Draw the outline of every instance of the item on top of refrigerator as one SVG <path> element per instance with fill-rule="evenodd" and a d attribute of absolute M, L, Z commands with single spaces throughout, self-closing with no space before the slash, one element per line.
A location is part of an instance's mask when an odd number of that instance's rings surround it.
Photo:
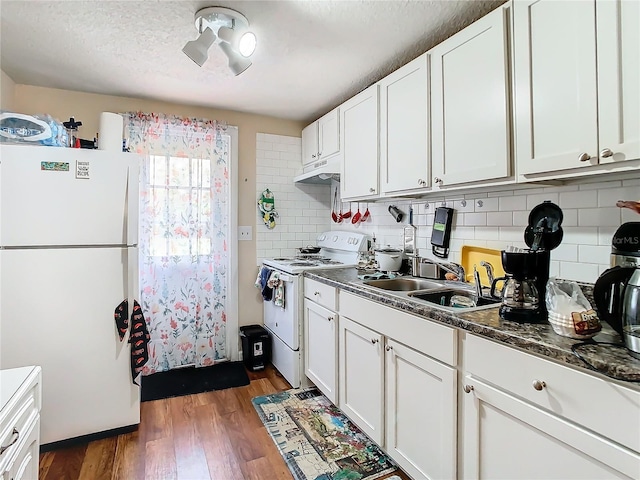
<path fill-rule="evenodd" d="M 45 114 L 30 115 L 7 111 L 0 111 L 0 142 L 13 143 L 38 144 L 48 146 L 57 146 L 64 147 L 68 145 L 68 134 L 62 123 L 59 122 L 49 115 Z"/>
<path fill-rule="evenodd" d="M 68 146 L 72 148 L 80 148 L 80 142 L 78 136 L 78 128 L 83 125 L 81 121 L 76 121 L 74 117 L 70 117 L 68 121 L 62 123 L 67 130 L 69 139 Z"/>

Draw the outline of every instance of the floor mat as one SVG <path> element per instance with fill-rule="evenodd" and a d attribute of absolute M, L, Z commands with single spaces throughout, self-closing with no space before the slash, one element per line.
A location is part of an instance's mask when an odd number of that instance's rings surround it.
<path fill-rule="evenodd" d="M 261 419 L 281 453 L 296 480 L 344 480 L 348 479 L 371 480 L 393 472 L 398 468 L 377 446 L 316 388 L 309 389 L 294 389 L 274 394 L 256 397 L 252 401 Z"/>
<path fill-rule="evenodd" d="M 195 394 L 204 392 L 248 385 L 249 378 L 242 362 L 224 362 L 210 366 L 198 368 L 192 367 L 179 368 L 142 377 L 141 396 L 142 402 L 178 396 Z"/>

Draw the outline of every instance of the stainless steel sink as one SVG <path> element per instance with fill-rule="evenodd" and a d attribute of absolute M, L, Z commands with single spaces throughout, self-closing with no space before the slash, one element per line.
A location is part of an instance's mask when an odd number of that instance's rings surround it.
<path fill-rule="evenodd" d="M 423 291 L 414 291 L 406 293 L 410 297 L 428 302 L 438 306 L 466 310 L 470 308 L 475 308 L 490 305 L 497 305 L 501 300 L 485 297 L 477 297 L 476 294 L 465 289 L 439 289 L 441 290 Z"/>
<path fill-rule="evenodd" d="M 364 281 L 363 284 L 385 290 L 411 292 L 409 291 L 425 290 L 444 287 L 442 282 L 441 282 L 418 278 L 414 278 L 400 277 L 401 278 L 388 279 L 372 280 Z"/>

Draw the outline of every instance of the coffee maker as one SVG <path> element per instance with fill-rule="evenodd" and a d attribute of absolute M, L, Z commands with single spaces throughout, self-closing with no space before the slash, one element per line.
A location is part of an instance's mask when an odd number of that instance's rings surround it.
<path fill-rule="evenodd" d="M 542 305 L 543 301 L 540 296 L 538 288 L 538 280 L 539 262 L 545 263 L 544 253 L 527 250 L 518 252 L 505 251 L 501 252 L 502 263 L 506 276 L 494 279 L 491 288 L 491 296 L 499 298 L 502 302 L 498 311 L 501 318 L 522 323 L 537 323 L 546 319 Z M 505 281 L 500 295 L 496 295 L 496 286 L 499 281 Z"/>
<path fill-rule="evenodd" d="M 501 251 L 503 268 L 508 275 L 494 280 L 492 284 L 491 295 L 496 296 L 495 292 L 496 282 L 500 280 L 505 281 L 500 297 L 502 304 L 498 312 L 501 318 L 522 323 L 539 323 L 547 320 L 547 312 L 545 300 L 547 282 L 549 278 L 550 260 L 550 252 L 561 244 L 563 236 L 563 231 L 561 227 L 563 216 L 562 209 L 548 200 L 532 209 L 529 215 L 528 224 L 524 233 L 524 241 L 530 248 L 526 250 L 514 251 Z"/>
<path fill-rule="evenodd" d="M 611 268 L 605 271 L 597 280 L 594 286 L 594 300 L 601 319 L 605 320 L 616 332 L 620 334 L 630 354 L 635 357 L 640 359 L 640 222 L 628 222 L 619 227 L 612 239 Z"/>

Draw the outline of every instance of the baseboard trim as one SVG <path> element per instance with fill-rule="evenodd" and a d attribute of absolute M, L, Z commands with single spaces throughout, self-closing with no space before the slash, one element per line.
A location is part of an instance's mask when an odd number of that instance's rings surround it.
<path fill-rule="evenodd" d="M 139 424 L 135 424 L 126 426 L 94 433 L 71 438 L 41 445 L 40 448 L 40 453 L 44 453 L 50 451 L 60 449 L 67 448 L 94 441 L 99 440 L 113 436 L 129 433 L 137 430 Z"/>

